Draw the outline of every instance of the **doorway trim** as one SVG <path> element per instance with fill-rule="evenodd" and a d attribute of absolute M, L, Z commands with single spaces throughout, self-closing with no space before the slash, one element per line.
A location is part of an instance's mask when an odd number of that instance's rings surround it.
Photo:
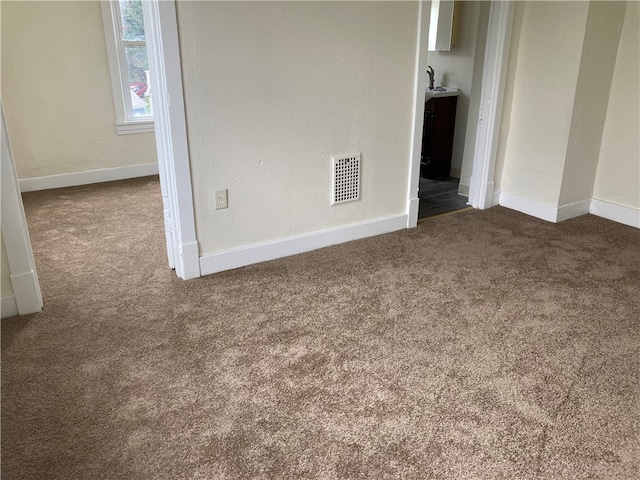
<path fill-rule="evenodd" d="M 494 175 L 501 120 L 512 25 L 514 12 L 514 2 L 493 0 L 490 7 L 481 90 L 481 98 L 473 162 L 473 167 L 469 190 L 469 204 L 478 209 L 485 209 L 494 205 Z M 426 67 L 428 60 L 427 42 L 429 22 L 430 2 L 420 2 L 418 34 L 418 46 L 416 58 L 416 84 L 411 152 L 411 160 L 409 180 L 409 192 L 407 206 L 407 228 L 415 227 L 417 223 L 419 200 L 418 196 L 422 131 L 424 110 L 424 90 L 426 86 Z"/>
<path fill-rule="evenodd" d="M 1 181 L 1 214 L 2 218 L 1 229 L 7 256 L 9 273 L 15 305 L 5 306 L 6 301 L 11 302 L 11 298 L 5 298 L 2 306 L 6 316 L 21 315 L 39 312 L 43 306 L 43 302 L 30 240 L 26 220 L 25 214 L 7 129 L 4 112 L 0 101 L 1 142 L 1 169 L 0 173 Z"/>
<path fill-rule="evenodd" d="M 502 116 L 502 111 L 514 12 L 514 1 L 492 1 L 489 15 L 487 37 L 482 81 L 480 105 L 471 179 L 469 189 L 469 204 L 478 209 L 486 209 L 496 205 L 494 186 L 494 175 Z"/>
<path fill-rule="evenodd" d="M 417 226 L 419 207 L 419 189 L 420 165 L 425 105 L 426 72 L 428 60 L 428 42 L 431 5 L 430 1 L 419 1 L 417 41 L 414 78 L 414 98 L 413 129 L 411 136 L 410 158 L 411 158 L 408 190 L 409 192 L 407 204 L 407 228 L 412 228 Z"/>
<path fill-rule="evenodd" d="M 159 172 L 164 209 L 165 229 L 169 266 L 174 268 L 179 277 L 186 280 L 200 276 L 199 251 L 196 234 L 185 113 L 176 11 L 175 1 L 153 0 L 143 3 L 148 56 L 153 90 L 154 120 Z"/>

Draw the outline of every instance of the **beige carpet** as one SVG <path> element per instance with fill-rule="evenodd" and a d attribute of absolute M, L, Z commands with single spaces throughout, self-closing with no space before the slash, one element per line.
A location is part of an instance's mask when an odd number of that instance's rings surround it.
<path fill-rule="evenodd" d="M 166 267 L 158 179 L 145 179 L 27 194 L 24 199 L 46 306 L 41 314 L 2 321 L 2 479 L 640 479 L 640 232 L 591 215 L 554 225 L 499 207 L 483 212 L 474 210 L 428 220 L 413 229 L 184 282 Z"/>

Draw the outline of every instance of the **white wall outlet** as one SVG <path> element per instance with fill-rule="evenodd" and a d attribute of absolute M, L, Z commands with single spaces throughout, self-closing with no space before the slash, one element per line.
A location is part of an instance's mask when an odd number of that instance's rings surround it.
<path fill-rule="evenodd" d="M 215 210 L 224 209 L 228 208 L 228 198 L 227 189 L 223 189 L 214 191 L 215 201 L 215 207 L 214 205 Z"/>

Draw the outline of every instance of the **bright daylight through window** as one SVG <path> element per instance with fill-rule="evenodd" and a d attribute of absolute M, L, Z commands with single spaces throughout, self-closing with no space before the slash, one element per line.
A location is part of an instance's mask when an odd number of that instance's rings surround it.
<path fill-rule="evenodd" d="M 153 131 L 153 112 L 149 71 L 144 26 L 142 0 L 121 0 L 117 1 L 102 2 L 104 27 L 117 120 L 117 130 L 119 134 L 138 133 Z"/>

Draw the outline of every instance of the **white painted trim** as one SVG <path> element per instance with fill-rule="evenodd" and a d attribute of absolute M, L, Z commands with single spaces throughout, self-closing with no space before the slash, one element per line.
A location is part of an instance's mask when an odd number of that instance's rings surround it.
<path fill-rule="evenodd" d="M 1 309 L 0 318 L 6 318 L 11 317 L 19 315 L 18 314 L 17 304 L 14 295 L 5 295 L 0 298 L 0 307 Z"/>
<path fill-rule="evenodd" d="M 514 10 L 514 2 L 508 1 L 492 1 L 489 14 L 488 29 L 485 51 L 485 57 L 478 125 L 474 155 L 472 176 L 470 182 L 469 202 L 474 208 L 484 209 L 492 206 L 494 198 L 494 175 L 500 127 L 502 116 L 502 109 Z"/>
<path fill-rule="evenodd" d="M 209 274 L 288 256 L 310 251 L 321 248 L 346 242 L 388 233 L 406 228 L 407 215 L 403 214 L 362 223 L 345 226 L 287 238 L 206 255 L 200 258 L 200 270 L 203 275 Z"/>
<path fill-rule="evenodd" d="M 460 195 L 468 197 L 469 195 L 469 185 L 459 184 L 458 193 Z"/>
<path fill-rule="evenodd" d="M 418 218 L 420 199 L 417 197 L 410 200 L 408 215 L 408 223 L 407 228 L 412 228 L 410 219 L 416 218 L 416 226 L 417 224 L 417 216 Z"/>
<path fill-rule="evenodd" d="M 43 304 L 39 287 L 39 283 L 34 264 L 33 269 L 15 274 L 11 272 L 10 277 L 19 315 L 22 315 L 39 312 L 42 308 Z M 38 287 L 37 292 L 34 288 L 34 285 Z"/>
<path fill-rule="evenodd" d="M 137 134 L 144 133 L 154 133 L 154 125 L 153 121 L 145 121 L 141 122 L 116 123 L 116 133 L 119 135 Z"/>
<path fill-rule="evenodd" d="M 589 212 L 594 215 L 636 228 L 640 228 L 640 210 L 625 206 L 593 198 L 592 198 L 590 203 Z"/>
<path fill-rule="evenodd" d="M 580 216 L 589 213 L 590 200 L 586 200 L 560 206 L 557 206 L 522 197 L 506 192 L 501 192 L 499 196 L 499 205 L 551 222 L 555 223 Z"/>
<path fill-rule="evenodd" d="M 35 266 L 25 215 L 5 120 L 4 112 L 0 104 L 1 141 L 0 158 L 1 168 L 0 175 L 2 234 L 4 240 L 13 292 L 18 313 L 21 315 L 39 312 L 42 307 L 43 303 Z"/>
<path fill-rule="evenodd" d="M 544 203 L 529 199 L 505 192 L 501 192 L 499 196 L 499 205 L 551 222 L 556 222 L 557 216 L 557 208 L 553 205 Z"/>
<path fill-rule="evenodd" d="M 151 76 L 154 80 L 154 118 L 160 179 L 164 208 L 166 237 L 169 265 L 176 269 L 176 273 L 180 278 L 188 279 L 200 276 L 200 265 L 196 235 L 186 124 L 175 1 L 152 0 L 143 2 L 148 56 Z"/>
<path fill-rule="evenodd" d="M 38 177 L 20 179 L 19 182 L 21 192 L 26 192 L 98 183 L 148 176 L 154 175 L 158 175 L 158 167 L 157 163 L 142 164 L 100 169 Z"/>
<path fill-rule="evenodd" d="M 560 222 L 569 219 L 584 215 L 589 213 L 591 199 L 581 201 L 572 203 L 560 206 L 557 209 L 556 218 L 555 222 Z"/>
<path fill-rule="evenodd" d="M 491 200 L 491 206 L 498 206 L 499 204 L 500 197 L 501 193 L 501 191 L 495 191 L 493 196 Z"/>
<path fill-rule="evenodd" d="M 636 228 L 640 228 L 640 210 L 629 207 L 600 200 L 594 198 L 557 207 L 552 205 L 540 202 L 504 192 L 500 192 L 499 197 L 499 205 L 554 223 L 577 217 L 588 213 Z"/>
<path fill-rule="evenodd" d="M 425 90 L 427 83 L 428 43 L 431 2 L 421 1 L 419 5 L 418 20 L 417 43 L 415 63 L 414 82 L 413 117 L 412 121 L 413 129 L 411 136 L 410 151 L 410 171 L 408 181 L 408 195 L 406 208 L 407 216 L 407 228 L 417 227 L 419 199 L 420 157 L 421 157 L 425 102 Z"/>
<path fill-rule="evenodd" d="M 116 40 L 118 34 L 116 25 L 114 25 L 113 19 L 114 15 L 113 10 L 115 7 L 114 2 L 110 1 L 100 2 L 102 11 L 103 27 L 105 38 L 105 44 L 108 58 L 111 83 L 115 111 L 118 124 L 127 123 L 125 99 L 125 93 L 122 80 L 121 64 L 118 59 Z"/>

